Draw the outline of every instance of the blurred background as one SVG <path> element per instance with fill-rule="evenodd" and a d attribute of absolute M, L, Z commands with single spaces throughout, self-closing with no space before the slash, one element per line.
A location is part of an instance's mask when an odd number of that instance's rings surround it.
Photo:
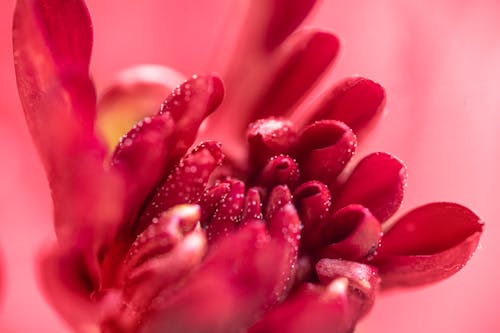
<path fill-rule="evenodd" d="M 380 295 L 371 314 L 358 326 L 357 333 L 416 332 L 477 332 L 492 333 L 500 330 L 497 302 L 500 291 L 500 270 L 497 263 L 500 252 L 500 212 L 496 211 L 500 194 L 500 90 L 500 3 L 496 0 L 462 0 L 416 1 L 407 0 L 351 1 L 329 0 L 318 5 L 306 23 L 333 30 L 342 40 L 342 52 L 326 82 L 332 82 L 350 74 L 361 74 L 382 83 L 387 91 L 389 112 L 363 146 L 362 152 L 386 150 L 407 162 L 409 173 L 408 187 L 401 213 L 421 204 L 433 201 L 453 201 L 466 205 L 478 213 L 487 223 L 478 251 L 466 267 L 450 279 L 426 288 Z M 0 6 L 0 236 L 3 266 L 0 317 L 0 332 L 67 332 L 65 326 L 45 303 L 37 287 L 34 261 L 41 249 L 53 240 L 50 195 L 42 168 L 26 128 L 16 89 L 12 58 L 11 27 L 15 0 L 2 0 Z M 188 75 L 221 70 L 242 19 L 241 1 L 219 0 L 206 1 L 196 0 L 173 1 L 160 0 L 127 1 L 117 0 L 88 0 L 95 26 L 95 42 L 92 70 L 98 89 L 102 90 L 119 70 L 138 63 L 155 63 L 169 65 Z"/>

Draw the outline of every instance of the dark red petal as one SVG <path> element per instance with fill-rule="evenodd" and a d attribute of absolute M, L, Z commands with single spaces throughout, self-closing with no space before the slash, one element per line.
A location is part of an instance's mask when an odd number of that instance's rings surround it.
<path fill-rule="evenodd" d="M 245 185 L 242 181 L 236 180 L 232 180 L 230 191 L 225 195 L 219 203 L 212 217 L 211 217 L 207 227 L 207 239 L 212 243 L 216 240 L 229 234 L 238 226 L 241 221 L 243 212 L 244 204 Z"/>
<path fill-rule="evenodd" d="M 202 215 L 200 221 L 202 226 L 206 227 L 209 221 L 215 212 L 219 204 L 231 189 L 231 184 L 226 182 L 220 182 L 222 183 L 217 183 L 205 190 L 199 204 L 201 208 Z"/>
<path fill-rule="evenodd" d="M 341 209 L 335 212 L 328 220 L 322 231 L 322 244 L 327 244 L 321 248 L 320 257 L 327 258 L 336 258 L 352 260 L 359 260 L 374 254 L 378 247 L 382 236 L 381 225 L 368 209 L 360 205 L 352 204 Z"/>
<path fill-rule="evenodd" d="M 246 225 L 248 223 L 253 220 L 263 220 L 262 208 L 262 204 L 260 194 L 257 188 L 253 188 L 248 189 L 245 197 L 243 213 L 242 218 L 242 225 Z"/>
<path fill-rule="evenodd" d="M 271 158 L 262 170 L 257 179 L 257 183 L 261 186 L 267 188 L 272 188 L 277 185 L 285 185 L 292 189 L 294 189 L 300 178 L 300 174 L 298 166 L 294 159 L 285 155 L 279 155 Z"/>
<path fill-rule="evenodd" d="M 127 183 L 127 203 L 126 207 L 127 211 L 126 215 L 130 217 L 128 223 L 135 219 L 146 198 L 162 178 L 164 172 L 166 159 L 169 152 L 169 139 L 172 135 L 174 131 L 174 123 L 169 114 L 164 114 L 146 118 L 135 126 L 122 138 L 111 159 L 111 164 L 113 169 L 122 173 Z M 129 226 L 122 231 L 127 232 L 131 231 Z"/>
<path fill-rule="evenodd" d="M 198 203 L 202 196 L 203 192 L 214 169 L 222 163 L 223 157 L 220 144 L 213 141 L 208 141 L 200 144 L 196 147 L 182 159 L 165 181 L 156 189 L 154 194 L 146 206 L 137 223 L 136 233 L 140 232 L 156 219 L 165 211 L 169 208 L 178 204 L 193 203 Z"/>
<path fill-rule="evenodd" d="M 125 70 L 119 74 L 116 80 L 99 98 L 97 111 L 96 128 L 108 145 L 110 151 L 112 151 L 122 136 L 126 133 L 138 122 L 146 117 L 152 117 L 157 113 L 160 105 L 175 87 L 184 81 L 183 76 L 174 70 L 167 67 L 156 65 L 140 65 Z"/>
<path fill-rule="evenodd" d="M 274 0 L 270 2 L 269 21 L 265 26 L 264 35 L 263 33 L 265 49 L 272 50 L 278 46 L 282 42 L 295 30 L 305 18 L 313 7 L 317 0 L 306 0 L 292 1 L 292 2 L 285 0 Z"/>
<path fill-rule="evenodd" d="M 379 288 L 380 280 L 379 274 L 374 267 L 356 262 L 332 259 L 321 259 L 316 265 L 316 271 L 321 282 L 326 285 L 338 278 L 346 277 L 349 281 L 349 291 L 348 296 L 351 304 L 357 304 L 359 316 L 361 317 L 368 313 L 375 301 L 376 294 Z"/>
<path fill-rule="evenodd" d="M 294 282 L 293 279 L 296 270 L 301 230 L 301 222 L 295 209 L 292 203 L 288 203 L 274 213 L 269 223 L 269 232 L 272 238 L 278 245 L 282 249 L 283 253 L 280 262 L 275 264 L 281 266 L 281 273 L 280 280 L 275 292 L 273 293 L 274 297 L 271 303 L 280 302 L 286 297 Z"/>
<path fill-rule="evenodd" d="M 279 268 L 275 263 L 280 260 L 281 254 L 280 248 L 271 242 L 263 224 L 249 224 L 249 225 L 221 240 L 209 255 L 198 272 L 190 277 L 183 287 L 168 297 L 158 297 L 153 303 L 152 310 L 142 331 L 143 333 L 164 332 L 206 333 L 215 332 L 237 332 L 249 326 L 261 312 L 264 305 L 268 302 L 280 276 Z"/>
<path fill-rule="evenodd" d="M 307 251 L 317 247 L 321 244 L 323 225 L 324 224 L 331 205 L 331 197 L 328 188 L 320 182 L 314 181 L 310 181 L 302 184 L 293 192 L 293 199 L 299 213 L 303 226 L 301 247 Z"/>
<path fill-rule="evenodd" d="M 483 227 L 483 223 L 479 217 L 467 208 L 457 204 L 440 202 L 425 205 L 411 211 L 397 221 L 395 225 L 384 235 L 381 246 L 375 259 L 383 280 L 383 287 L 406 286 L 415 286 L 435 282 L 448 277 L 460 270 L 470 258 L 477 247 Z"/>
<path fill-rule="evenodd" d="M 380 114 L 385 105 L 386 97 L 383 87 L 377 83 L 368 79 L 360 77 L 353 77 L 346 79 L 338 84 L 325 95 L 322 98 L 319 104 L 312 112 L 312 118 L 310 122 L 325 119 L 332 119 L 341 121 L 348 125 L 353 131 L 357 133 L 368 125 L 376 116 Z"/>
<path fill-rule="evenodd" d="M 395 213 L 401 204 L 406 184 L 406 169 L 403 163 L 398 159 L 386 153 L 373 153 L 362 159 L 356 166 L 336 197 L 333 200 L 333 209 L 337 210 L 350 204 L 359 204 L 369 209 L 376 218 L 382 223 Z"/>
<path fill-rule="evenodd" d="M 274 187 L 268 198 L 265 213 L 265 219 L 267 222 L 271 221 L 275 213 L 279 211 L 283 207 L 287 204 L 291 202 L 292 196 L 287 186 L 281 185 Z"/>
<path fill-rule="evenodd" d="M 199 206 L 193 205 L 177 205 L 167 211 L 159 217 L 158 222 L 149 225 L 134 241 L 125 257 L 117 275 L 119 280 L 126 280 L 134 269 L 155 257 L 167 253 L 181 241 L 185 234 L 192 231 L 198 222 L 201 214 Z"/>
<path fill-rule="evenodd" d="M 275 65 L 276 70 L 272 75 L 272 80 L 262 96 L 253 109 L 253 120 L 273 116 L 282 116 L 286 115 L 294 104 L 300 100 L 319 78 L 336 57 L 339 47 L 339 42 L 336 36 L 328 32 L 316 30 L 304 30 L 296 33 L 287 43 L 282 46 L 281 53 Z"/>
<path fill-rule="evenodd" d="M 250 125 L 247 132 L 247 138 L 249 145 L 249 157 L 250 163 L 256 167 L 263 166 L 271 157 L 282 154 L 288 154 L 297 142 L 297 134 L 291 122 L 283 119 L 273 118 L 269 118 L 265 119 L 260 119 Z"/>
<path fill-rule="evenodd" d="M 318 180 L 327 184 L 331 184 L 342 171 L 347 163 L 353 155 L 356 147 L 356 138 L 351 129 L 341 122 L 329 120 L 317 122 L 307 127 L 301 135 L 298 144 L 298 157 L 301 171 L 304 178 L 308 180 Z"/>
<path fill-rule="evenodd" d="M 170 142 L 170 146 L 169 157 L 167 165 L 170 166 L 183 156 L 187 150 L 193 143 L 198 132 L 199 127 L 203 120 L 217 108 L 221 102 L 224 94 L 224 87 L 222 81 L 217 76 L 213 75 L 197 76 L 196 75 L 176 88 L 167 98 L 160 108 L 160 114 L 169 113 L 176 124 L 174 135 Z"/>
<path fill-rule="evenodd" d="M 326 288 L 313 285 L 306 285 L 293 296 L 281 305 L 273 309 L 247 331 L 250 333 L 263 333 L 276 332 L 299 333 L 309 332 L 320 333 L 352 333 L 358 316 L 357 311 L 349 302 L 348 295 L 349 282 L 344 277 L 331 282 Z"/>

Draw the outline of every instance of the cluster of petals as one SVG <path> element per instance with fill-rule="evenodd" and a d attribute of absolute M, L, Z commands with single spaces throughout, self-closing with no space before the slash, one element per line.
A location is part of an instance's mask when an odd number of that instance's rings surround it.
<path fill-rule="evenodd" d="M 83 0 L 18 0 L 14 20 L 14 53 L 19 92 L 29 127 L 47 172 L 52 193 L 57 244 L 46 251 L 40 264 L 41 280 L 49 301 L 76 332 L 352 332 L 358 320 L 370 310 L 379 289 L 427 284 L 451 276 L 467 262 L 477 246 L 483 222 L 467 208 L 457 204 L 441 202 L 424 205 L 395 220 L 391 219 L 401 204 L 406 183 L 406 168 L 400 160 L 386 153 L 376 152 L 350 164 L 358 142 L 380 115 L 385 105 L 385 92 L 379 84 L 361 77 L 346 78 L 305 108 L 299 105 L 338 53 L 339 42 L 332 33 L 314 29 L 296 30 L 315 2 L 269 0 L 252 6 L 245 45 L 230 67 L 224 82 L 215 74 L 194 76 L 178 85 L 179 75 L 164 69 L 165 79 L 160 83 L 140 77 L 141 69 L 121 80 L 96 102 L 96 93 L 88 72 L 93 38 L 90 17 Z M 127 117 L 130 108 L 134 117 L 143 117 L 116 142 L 114 120 Z M 152 97 L 171 90 L 162 105 L 150 110 Z"/>

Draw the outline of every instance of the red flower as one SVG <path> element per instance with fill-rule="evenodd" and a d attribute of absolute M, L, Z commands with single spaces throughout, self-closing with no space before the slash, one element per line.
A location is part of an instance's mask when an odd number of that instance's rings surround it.
<path fill-rule="evenodd" d="M 333 34 L 316 30 L 300 30 L 289 37 L 311 8 L 315 1 L 272 1 L 255 7 L 258 24 L 249 24 L 253 29 L 227 75 L 227 99 L 214 115 L 225 94 L 222 82 L 216 75 L 194 76 L 174 89 L 155 114 L 149 114 L 132 128 L 112 151 L 96 136 L 96 123 L 104 129 L 108 146 L 114 141 L 107 122 L 114 117 L 109 108 L 144 101 L 164 92 L 165 85 L 137 79 L 132 72 L 133 84 L 122 82 L 103 96 L 98 108 L 88 69 L 92 43 L 91 22 L 84 2 L 76 0 L 18 0 L 14 22 L 14 51 L 19 92 L 28 123 L 46 168 L 54 202 L 55 228 L 59 242 L 41 262 L 41 275 L 48 299 L 75 330 L 113 332 L 352 332 L 357 320 L 370 310 L 378 287 L 411 286 L 438 281 L 458 271 L 467 261 L 477 246 L 482 229 L 481 220 L 467 208 L 451 203 L 432 203 L 416 209 L 396 221 L 388 222 L 402 203 L 407 171 L 401 161 L 385 152 L 368 155 L 351 170 L 344 171 L 356 148 L 356 137 L 382 112 L 386 96 L 382 86 L 365 78 L 348 78 L 307 108 L 296 106 L 336 56 L 339 43 Z M 201 137 L 212 139 L 194 145 L 201 125 Z M 169 71 L 166 75 L 175 82 L 176 74 Z M 143 115 L 144 106 L 137 103 L 138 113 Z"/>

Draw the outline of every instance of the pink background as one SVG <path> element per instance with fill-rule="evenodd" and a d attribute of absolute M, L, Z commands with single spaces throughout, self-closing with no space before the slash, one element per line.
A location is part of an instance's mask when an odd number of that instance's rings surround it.
<path fill-rule="evenodd" d="M 334 0 L 317 7 L 309 23 L 331 29 L 341 37 L 343 48 L 329 81 L 351 74 L 362 74 L 383 83 L 388 93 L 388 115 L 365 144 L 363 151 L 385 150 L 406 161 L 409 169 L 409 186 L 402 211 L 426 202 L 442 200 L 459 202 L 474 209 L 487 223 L 480 247 L 472 261 L 454 277 L 431 287 L 380 296 L 372 312 L 358 328 L 357 333 L 396 332 L 500 332 L 497 300 L 500 294 L 498 259 L 500 252 L 500 229 L 498 212 L 500 152 L 498 148 L 500 124 L 500 3 L 495 0 L 468 0 L 414 1 L 409 0 L 349 1 Z M 17 95 L 13 70 L 10 31 L 14 0 L 2 0 L 0 7 L 0 211 L 0 242 L 7 269 L 4 273 L 0 319 L 0 332 L 66 332 L 65 327 L 40 296 L 34 276 L 34 261 L 38 251 L 52 239 L 50 199 L 45 177 L 25 126 Z M 241 16 L 236 10 L 240 2 L 227 0 L 208 1 L 153 1 L 93 0 L 88 2 L 95 22 L 95 45 L 93 71 L 98 87 L 102 89 L 114 74 L 124 67 L 139 63 L 156 63 L 167 64 L 187 74 L 218 70 L 227 55 L 221 45 L 232 38 Z"/>

